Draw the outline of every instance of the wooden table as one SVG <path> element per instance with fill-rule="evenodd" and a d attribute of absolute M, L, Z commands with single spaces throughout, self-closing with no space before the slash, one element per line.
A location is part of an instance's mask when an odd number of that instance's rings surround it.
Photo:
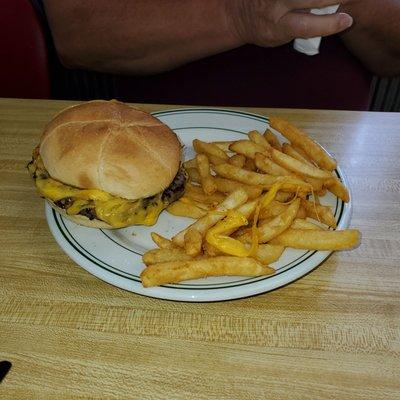
<path fill-rule="evenodd" d="M 363 231 L 362 245 L 357 250 L 335 254 L 314 271 L 296 282 L 278 290 L 251 298 L 227 302 L 194 304 L 158 300 L 133 294 L 104 283 L 77 266 L 62 252 L 49 232 L 45 219 L 43 201 L 36 194 L 25 167 L 45 123 L 69 102 L 2 99 L 0 103 L 0 269 L 1 290 L 0 317 L 0 359 L 12 361 L 12 368 L 0 387 L 0 399 L 82 399 L 219 399 L 400 399 L 400 114 L 292 110 L 252 109 L 259 114 L 280 114 L 306 129 L 320 142 L 333 152 L 349 178 L 354 198 L 352 225 Z M 142 105 L 150 111 L 169 107 L 159 105 Z"/>

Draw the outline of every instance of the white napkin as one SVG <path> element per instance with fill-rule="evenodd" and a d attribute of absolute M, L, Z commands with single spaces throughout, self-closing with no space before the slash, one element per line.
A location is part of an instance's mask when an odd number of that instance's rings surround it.
<path fill-rule="evenodd" d="M 300 52 L 310 56 L 318 54 L 321 41 L 321 37 L 316 37 L 308 39 L 303 39 L 299 38 L 294 40 L 294 49 Z M 311 9 L 311 13 L 318 15 L 322 15 L 331 14 L 335 13 L 338 9 L 340 5 L 335 5 L 329 6 L 323 8 L 315 9 Z"/>

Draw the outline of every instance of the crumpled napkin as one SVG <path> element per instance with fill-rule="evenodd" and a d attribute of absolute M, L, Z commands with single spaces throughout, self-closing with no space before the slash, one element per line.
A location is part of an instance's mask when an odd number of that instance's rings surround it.
<path fill-rule="evenodd" d="M 294 49 L 300 52 L 310 56 L 318 54 L 321 41 L 322 37 L 316 37 L 308 39 L 303 39 L 299 38 L 294 40 Z M 311 13 L 318 15 L 322 15 L 331 14 L 335 13 L 338 9 L 340 5 L 335 5 L 329 6 L 323 8 L 315 9 L 311 9 Z"/>

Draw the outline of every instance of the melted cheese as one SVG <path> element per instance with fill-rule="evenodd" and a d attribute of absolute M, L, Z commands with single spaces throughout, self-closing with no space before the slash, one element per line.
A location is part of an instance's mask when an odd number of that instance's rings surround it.
<path fill-rule="evenodd" d="M 239 212 L 235 210 L 229 210 L 226 217 L 222 220 L 218 222 L 215 226 L 208 230 L 206 237 L 207 242 L 224 253 L 240 257 L 247 257 L 256 254 L 258 247 L 258 234 L 257 225 L 260 211 L 268 207 L 275 197 L 278 191 L 282 186 L 284 182 L 276 182 L 271 188 L 260 200 L 257 205 L 253 218 L 252 233 L 252 239 L 250 247 L 236 239 L 230 237 L 226 234 L 233 231 L 232 229 L 236 230 L 238 228 L 248 224 L 247 218 Z"/>
<path fill-rule="evenodd" d="M 221 221 L 220 221 L 213 227 L 208 230 L 206 237 L 207 242 L 221 251 L 228 254 L 240 257 L 245 257 L 249 256 L 252 249 L 248 250 L 243 243 L 226 235 L 231 229 L 235 229 L 248 224 L 247 218 L 239 212 L 234 210 L 229 210 L 226 217 Z"/>
<path fill-rule="evenodd" d="M 149 200 L 143 199 L 144 200 L 131 201 L 118 197 L 97 189 L 80 189 L 66 185 L 51 178 L 46 177 L 45 171 L 42 163 L 40 157 L 37 157 L 32 164 L 28 165 L 28 169 L 35 178 L 36 187 L 40 195 L 54 202 L 67 198 L 71 198 L 72 202 L 66 210 L 68 215 L 78 215 L 83 209 L 93 208 L 98 219 L 104 221 L 115 228 L 120 228 L 135 224 L 150 225 L 155 224 L 161 211 L 168 205 L 161 201 L 161 193 Z"/>

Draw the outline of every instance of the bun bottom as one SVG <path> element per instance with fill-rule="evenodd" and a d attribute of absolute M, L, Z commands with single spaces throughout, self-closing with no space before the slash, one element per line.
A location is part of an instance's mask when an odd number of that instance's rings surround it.
<path fill-rule="evenodd" d="M 68 215 L 65 210 L 57 206 L 51 201 L 47 199 L 46 200 L 51 207 L 60 214 L 67 219 L 68 219 L 75 223 L 83 226 L 92 228 L 111 229 L 118 229 L 103 221 L 96 219 L 91 220 L 87 217 L 82 215 Z"/>

